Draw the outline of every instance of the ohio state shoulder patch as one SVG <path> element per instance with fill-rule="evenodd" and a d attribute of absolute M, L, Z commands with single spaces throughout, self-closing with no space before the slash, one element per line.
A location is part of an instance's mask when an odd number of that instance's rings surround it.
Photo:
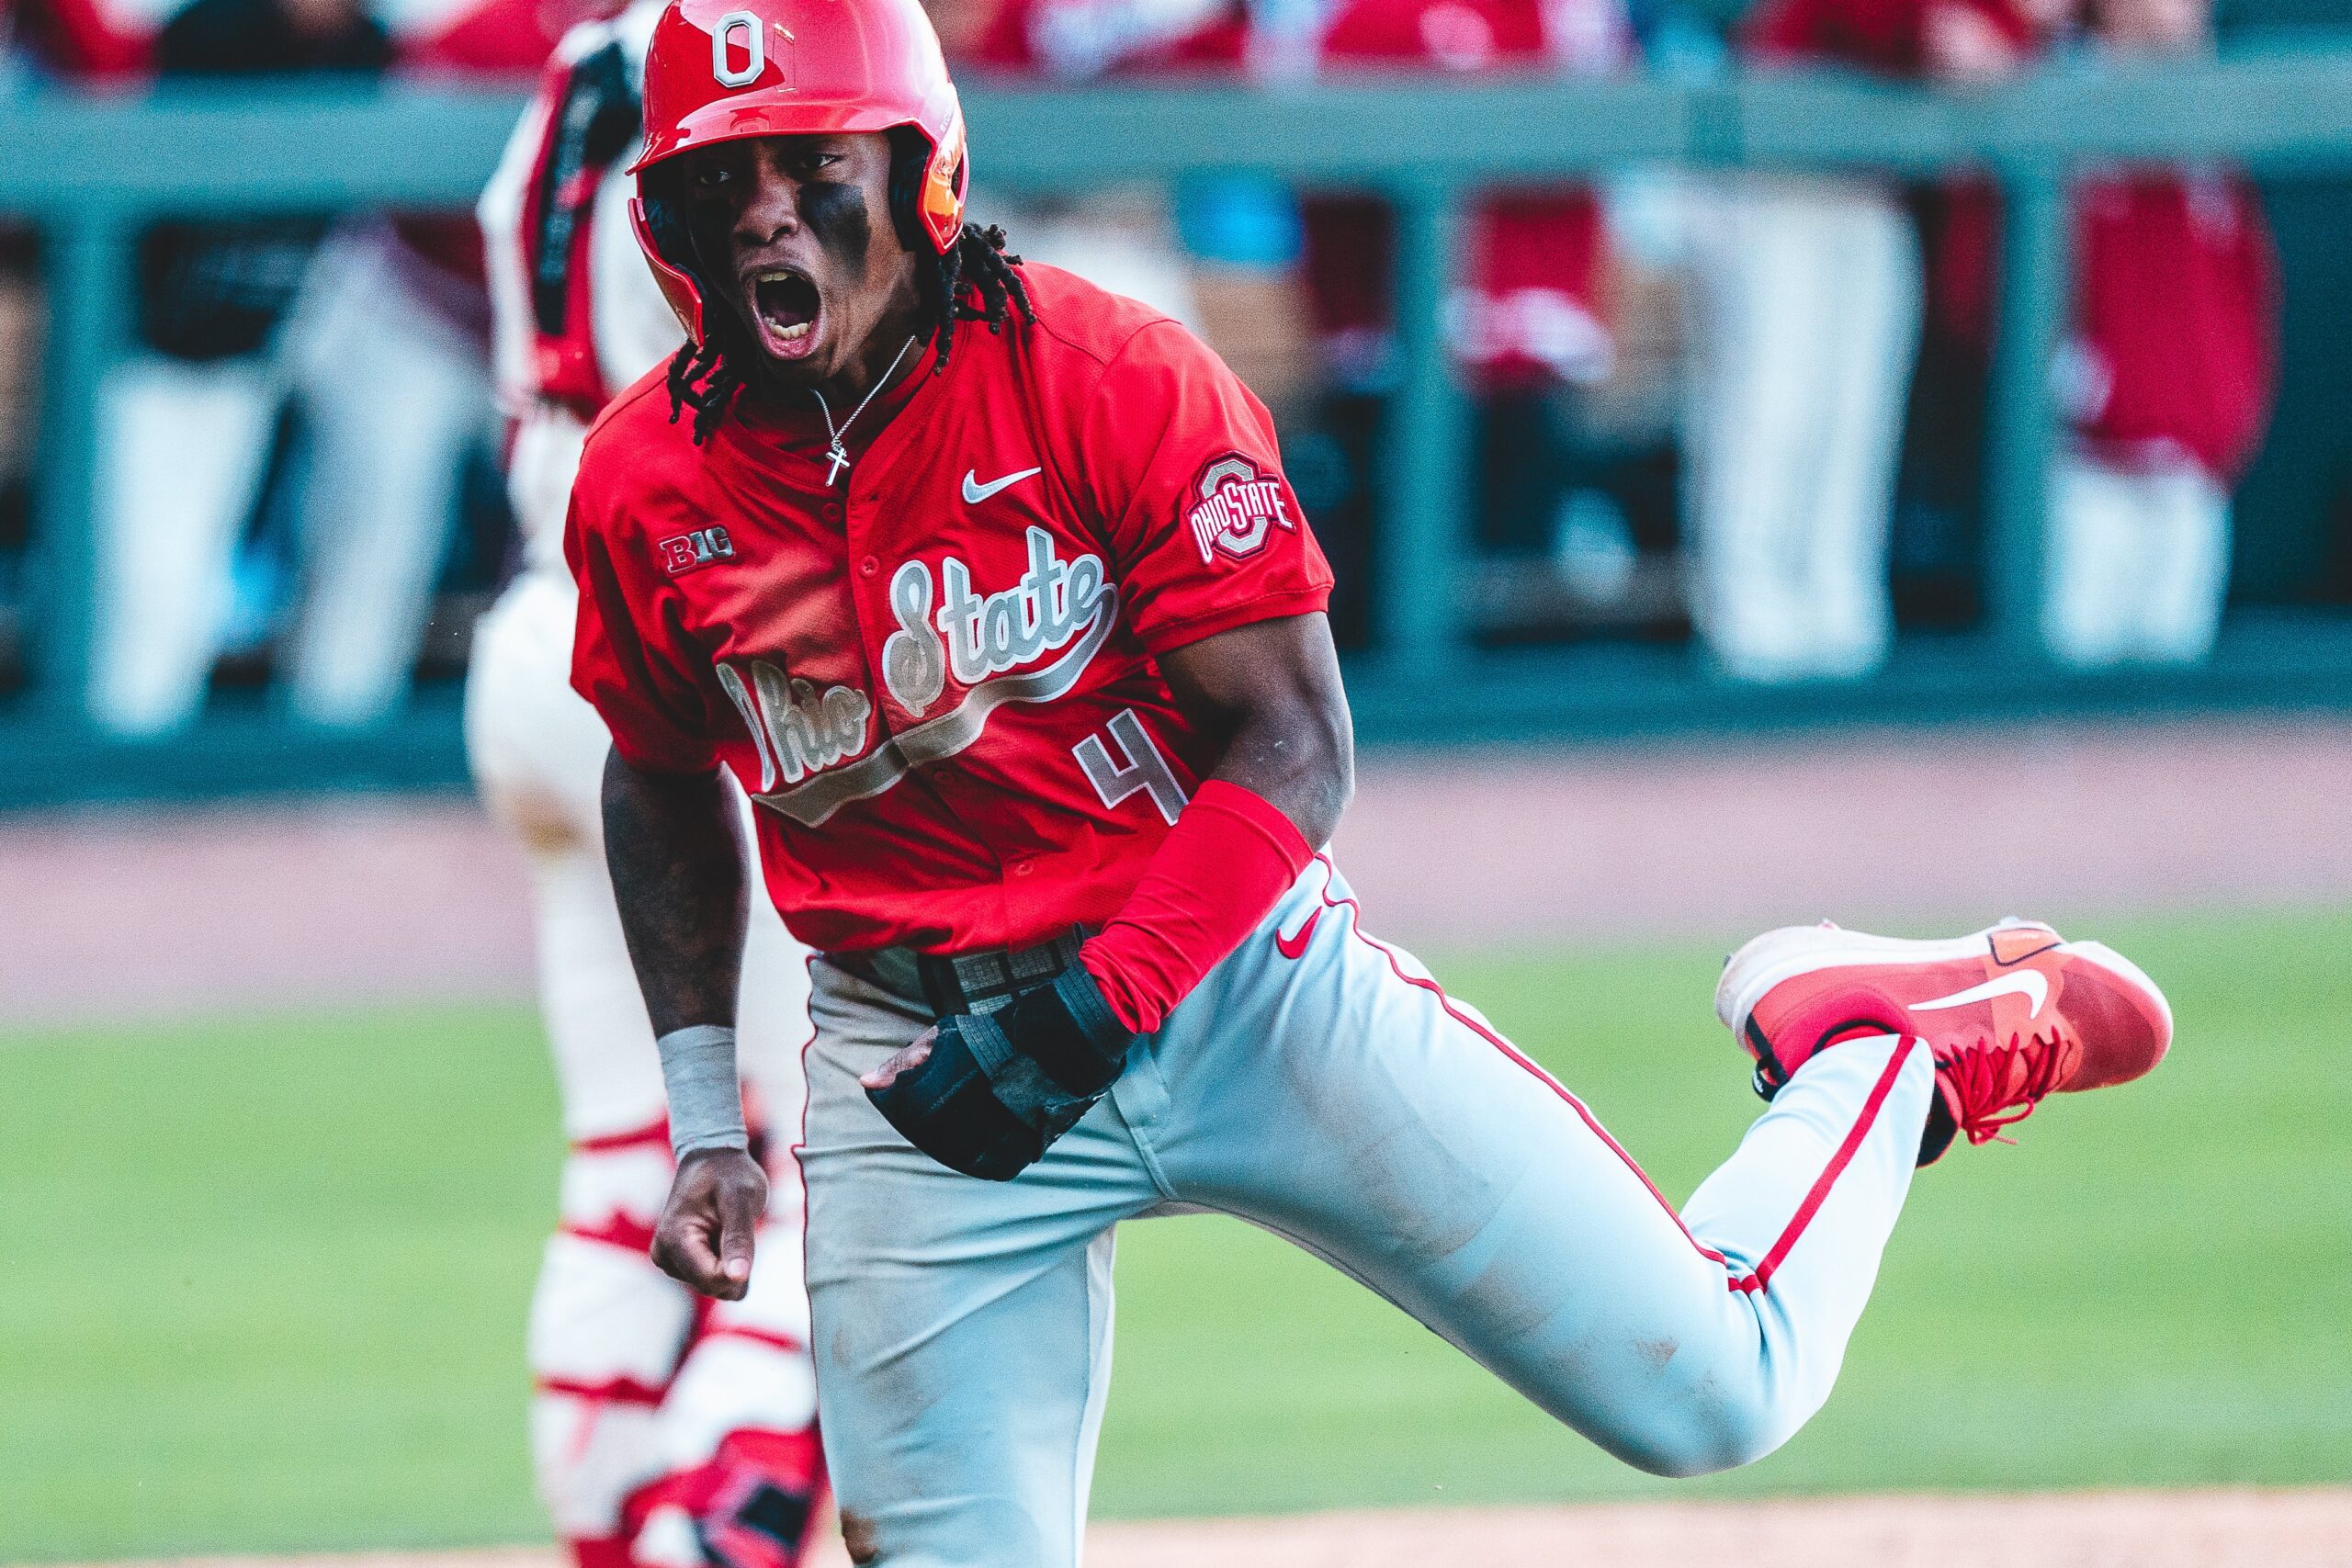
<path fill-rule="evenodd" d="M 1275 526 L 1294 531 L 1297 526 L 1283 480 L 1277 473 L 1262 473 L 1251 460 L 1238 453 L 1229 453 L 1204 465 L 1195 481 L 1187 507 L 1187 521 L 1204 564 L 1212 563 L 1219 552 L 1235 558 L 1244 558 L 1262 550 Z"/>

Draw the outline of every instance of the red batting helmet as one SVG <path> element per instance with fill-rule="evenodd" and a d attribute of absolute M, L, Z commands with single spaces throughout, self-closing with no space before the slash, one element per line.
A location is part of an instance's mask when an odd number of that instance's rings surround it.
<path fill-rule="evenodd" d="M 783 135 L 885 131 L 911 127 L 927 147 L 917 177 L 891 193 L 896 219 L 908 243 L 927 243 L 941 254 L 953 248 L 961 231 L 968 169 L 960 105 L 933 28 L 918 0 L 672 0 L 654 26 L 645 69 L 645 144 L 629 172 L 639 175 L 689 150 L 734 140 Z M 671 303 L 695 343 L 703 340 L 702 291 L 674 224 L 642 196 L 632 207 L 637 234 Z"/>

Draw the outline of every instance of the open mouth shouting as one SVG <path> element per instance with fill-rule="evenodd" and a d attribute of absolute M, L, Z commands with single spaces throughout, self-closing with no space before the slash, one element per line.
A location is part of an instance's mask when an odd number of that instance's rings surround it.
<path fill-rule="evenodd" d="M 802 273 L 788 267 L 763 268 L 750 276 L 748 286 L 750 314 L 765 353 L 774 358 L 789 360 L 806 357 L 816 347 L 816 329 L 821 311 L 821 298 L 814 283 Z"/>

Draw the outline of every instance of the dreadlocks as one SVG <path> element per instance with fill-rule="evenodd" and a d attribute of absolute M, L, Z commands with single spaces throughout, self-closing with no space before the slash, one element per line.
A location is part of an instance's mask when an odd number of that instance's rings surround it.
<path fill-rule="evenodd" d="M 1022 258 L 1006 251 L 1008 238 L 1001 226 L 981 227 L 967 223 L 953 246 L 942 255 L 924 247 L 917 251 L 917 281 L 921 308 L 916 334 L 937 349 L 933 374 L 945 371 L 953 353 L 956 326 L 959 321 L 983 321 L 992 334 L 1000 333 L 1013 310 L 1025 320 L 1033 317 L 1031 302 L 1017 267 Z M 743 367 L 756 350 L 742 339 L 742 329 L 725 311 L 707 310 L 703 342 L 684 345 L 670 363 L 667 378 L 673 423 L 686 408 L 694 409 L 693 437 L 697 446 L 707 440 L 745 383 Z"/>
<path fill-rule="evenodd" d="M 919 272 L 919 285 L 925 288 L 925 319 L 938 351 L 933 374 L 944 371 L 953 350 L 956 323 L 959 321 L 983 321 L 992 334 L 1000 334 L 1012 309 L 1017 309 L 1024 320 L 1032 318 L 1032 309 L 1023 278 L 1015 269 L 1022 258 L 1006 251 L 1007 237 L 1001 226 L 980 227 L 966 223 L 955 246 Z"/>

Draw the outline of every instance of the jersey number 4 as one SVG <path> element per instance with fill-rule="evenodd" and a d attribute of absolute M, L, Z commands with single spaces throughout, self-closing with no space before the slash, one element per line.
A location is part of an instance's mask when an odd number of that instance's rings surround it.
<path fill-rule="evenodd" d="M 1188 798 L 1176 774 L 1131 707 L 1111 717 L 1103 733 L 1087 736 L 1072 749 L 1076 760 L 1106 807 L 1114 808 L 1138 793 L 1146 794 L 1171 827 Z M 1116 747 L 1125 762 L 1114 761 L 1112 747 Z"/>

